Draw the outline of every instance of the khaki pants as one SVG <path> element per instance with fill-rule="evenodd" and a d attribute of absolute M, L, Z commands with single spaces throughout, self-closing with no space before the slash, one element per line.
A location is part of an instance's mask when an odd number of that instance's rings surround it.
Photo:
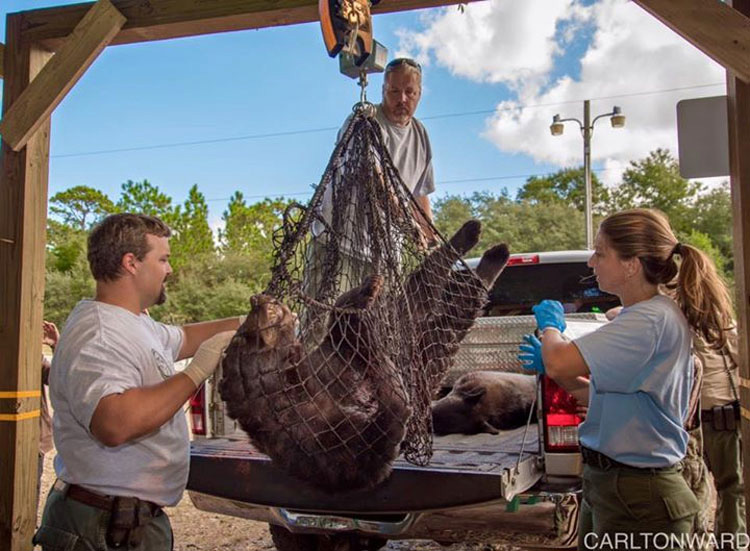
<path fill-rule="evenodd" d="M 716 534 L 727 533 L 735 534 L 744 533 L 746 529 L 745 514 L 745 501 L 742 468 L 742 448 L 739 428 L 729 431 L 717 431 L 708 423 L 702 423 L 704 439 L 704 453 L 708 467 L 714 477 L 717 494 L 717 504 L 716 519 L 714 531 Z"/>
<path fill-rule="evenodd" d="M 41 546 L 42 551 L 101 551 L 115 549 L 106 545 L 106 535 L 110 517 L 110 512 L 68 498 L 61 492 L 53 488 L 48 495 L 41 524 L 33 539 L 33 543 Z M 171 525 L 167 515 L 162 513 L 151 519 L 144 529 L 142 542 L 137 547 L 121 546 L 129 551 L 171 551 L 173 547 L 173 539 Z"/>
<path fill-rule="evenodd" d="M 615 467 L 605 470 L 585 464 L 583 474 L 583 499 L 579 527 L 578 550 L 605 549 L 671 549 L 679 546 L 680 535 L 688 536 L 692 533 L 694 518 L 699 509 L 699 504 L 677 467 L 663 470 Z"/>

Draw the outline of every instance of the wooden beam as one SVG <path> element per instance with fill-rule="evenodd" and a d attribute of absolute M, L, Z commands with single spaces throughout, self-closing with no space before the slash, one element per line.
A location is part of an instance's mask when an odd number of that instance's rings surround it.
<path fill-rule="evenodd" d="M 3 78 L 4 72 L 4 48 L 5 50 L 4 44 L 0 43 L 0 78 Z"/>
<path fill-rule="evenodd" d="M 121 44 L 159 40 L 229 31 L 279 26 L 318 21 L 317 0 L 222 0 L 218 1 L 192 0 L 112 0 L 115 7 L 127 18 L 127 22 L 119 34 L 113 39 L 112 44 Z M 24 18 L 23 35 L 25 40 L 42 42 L 49 48 L 56 49 L 61 39 L 69 34 L 91 5 L 90 3 L 21 12 Z M 385 13 L 456 4 L 461 0 L 383 0 L 371 9 L 373 14 Z"/>
<path fill-rule="evenodd" d="M 734 271 L 736 291 L 736 301 L 738 318 L 740 369 L 741 382 L 745 383 L 750 380 L 750 215 L 750 135 L 750 84 L 741 80 L 732 71 L 727 71 L 728 118 L 730 169 L 732 204 L 734 259 Z M 750 387 L 741 383 L 740 396 L 742 411 L 741 427 L 743 442 L 750 442 L 750 419 L 746 416 L 750 410 Z M 750 0 L 734 0 L 731 4 L 737 12 L 750 16 Z M 743 445 L 744 479 L 750 481 L 750 446 Z M 750 503 L 750 485 L 745 485 L 746 502 Z M 745 515 L 750 513 L 749 507 Z"/>
<path fill-rule="evenodd" d="M 639 5 L 707 55 L 746 82 L 750 82 L 750 18 L 722 2 L 717 0 L 633 0 Z"/>
<path fill-rule="evenodd" d="M 16 153 L 3 143 L 0 158 L 0 346 L 0 391 L 14 393 L 22 391 L 18 398 L 3 393 L 0 398 L 0 494 L 0 549 L 10 551 L 29 551 L 36 523 L 37 462 L 39 446 L 39 392 L 41 381 L 40 362 L 42 350 L 41 341 L 42 306 L 44 291 L 46 221 L 49 148 L 49 118 L 22 149 Z M 5 58 L 5 77 L 3 83 L 3 112 L 7 110 L 52 55 L 47 51 L 21 40 L 20 17 L 11 14 L 7 19 Z"/>
<path fill-rule="evenodd" d="M 0 122 L 0 135 L 15 151 L 19 151 L 34 133 L 48 118 L 56 107 L 88 68 L 124 25 L 125 19 L 108 0 L 98 0 L 74 29 L 61 48 L 13 103 Z"/>

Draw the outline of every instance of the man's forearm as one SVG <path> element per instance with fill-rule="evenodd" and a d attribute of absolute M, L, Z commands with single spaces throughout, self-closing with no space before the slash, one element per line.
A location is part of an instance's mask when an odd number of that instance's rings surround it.
<path fill-rule="evenodd" d="M 231 317 L 212 321 L 189 324 L 182 326 L 184 334 L 184 341 L 178 357 L 178 359 L 182 359 L 192 357 L 195 353 L 199 345 L 205 340 L 220 332 L 233 330 L 236 331 L 239 326 L 239 317 Z"/>
<path fill-rule="evenodd" d="M 432 213 L 430 201 L 428 196 L 419 196 L 415 198 L 424 213 L 427 221 L 432 222 L 433 216 L 432 218 Z"/>
<path fill-rule="evenodd" d="M 91 420 L 90 429 L 93 435 L 106 446 L 118 446 L 155 431 L 175 415 L 195 392 L 196 388 L 192 381 L 184 374 L 179 373 L 156 385 L 131 389 L 119 394 L 114 394 L 103 397 L 99 402 Z"/>

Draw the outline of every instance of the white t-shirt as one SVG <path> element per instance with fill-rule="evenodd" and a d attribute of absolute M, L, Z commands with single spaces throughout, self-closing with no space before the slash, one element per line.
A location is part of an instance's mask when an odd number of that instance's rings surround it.
<path fill-rule="evenodd" d="M 137 315 L 121 307 L 90 300 L 83 300 L 77 304 L 67 320 L 55 352 L 50 377 L 50 398 L 54 409 L 53 426 L 54 439 L 58 454 L 55 460 L 56 474 L 60 479 L 106 495 L 133 496 L 162 505 L 175 505 L 180 499 L 187 483 L 189 460 L 189 437 L 185 415 L 181 410 L 155 432 L 117 447 L 106 447 L 93 436 L 89 429 L 92 416 L 101 398 L 133 388 L 158 384 L 175 374 L 173 364 L 181 348 L 184 336 L 181 328 L 156 322 L 145 314 Z"/>

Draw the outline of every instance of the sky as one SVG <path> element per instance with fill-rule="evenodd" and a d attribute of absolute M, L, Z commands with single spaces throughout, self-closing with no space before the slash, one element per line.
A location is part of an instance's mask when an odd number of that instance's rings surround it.
<path fill-rule="evenodd" d="M 409 54 L 423 65 L 423 93 L 417 115 L 426 125 L 432 142 L 437 189 L 434 198 L 485 191 L 498 193 L 505 188 L 513 195 L 528 177 L 582 164 L 583 141 L 576 123 L 567 123 L 564 136 L 552 137 L 548 129 L 554 114 L 583 119 L 583 100 L 590 99 L 592 117 L 620 106 L 627 119 L 625 129 L 612 129 L 606 117 L 597 122 L 592 143 L 592 166 L 607 185 L 615 185 L 630 161 L 640 159 L 656 148 L 668 148 L 677 156 L 676 104 L 679 100 L 725 94 L 725 72 L 721 67 L 632 2 L 622 0 L 485 0 L 468 4 L 462 11 L 456 6 L 374 16 L 374 37 L 388 48 L 390 58 Z M 117 199 L 123 181 L 147 179 L 180 204 L 195 183 L 207 198 L 212 228 L 220 227 L 222 214 L 233 191 L 241 191 L 250 202 L 277 196 L 309 199 L 330 157 L 338 128 L 360 97 L 357 82 L 339 73 L 338 61 L 327 56 L 318 23 L 107 47 L 52 114 L 49 195 L 80 184 L 96 188 Z M 0 4 L 0 37 L 5 35 L 5 14 L 18 11 L 74 3 L 60 0 L 3 0 Z M 371 75 L 367 98 L 379 102 L 383 75 Z"/>

